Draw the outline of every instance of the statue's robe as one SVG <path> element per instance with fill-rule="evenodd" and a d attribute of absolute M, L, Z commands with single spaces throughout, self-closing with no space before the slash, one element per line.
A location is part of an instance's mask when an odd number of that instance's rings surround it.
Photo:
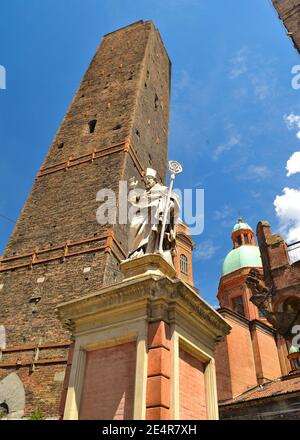
<path fill-rule="evenodd" d="M 136 189 L 130 190 L 128 200 L 131 205 L 129 212 L 130 227 L 129 238 L 129 256 L 136 251 L 142 250 L 146 253 L 152 253 L 158 251 L 158 246 L 163 218 L 166 207 L 168 193 L 169 189 L 161 184 L 157 183 L 149 190 Z M 175 225 L 178 220 L 180 204 L 178 195 L 172 192 L 168 212 L 168 218 L 165 232 L 167 233 L 171 230 L 175 231 Z"/>

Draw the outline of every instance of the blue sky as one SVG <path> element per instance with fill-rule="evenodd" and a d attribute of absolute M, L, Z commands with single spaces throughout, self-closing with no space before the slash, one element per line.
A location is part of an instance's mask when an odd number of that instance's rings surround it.
<path fill-rule="evenodd" d="M 185 171 L 177 180 L 180 188 L 205 188 L 205 226 L 203 234 L 194 238 L 196 243 L 194 270 L 195 281 L 203 296 L 215 305 L 217 289 L 222 261 L 231 247 L 230 232 L 239 212 L 254 228 L 259 220 L 270 220 L 274 231 L 288 226 L 290 220 L 276 217 L 273 201 L 285 187 L 299 188 L 299 173 L 288 177 L 285 167 L 290 156 L 300 148 L 296 130 L 300 127 L 300 119 L 288 124 L 284 117 L 300 114 L 300 90 L 294 90 L 291 85 L 293 66 L 299 64 L 299 56 L 293 47 L 269 0 L 72 0 L 3 0 L 1 4 L 0 27 L 0 65 L 5 66 L 7 74 L 7 89 L 0 91 L 0 139 L 1 151 L 0 174 L 1 178 L 0 201 L 0 253 L 5 246 L 13 227 L 13 221 L 17 218 L 29 192 L 33 181 L 75 91 L 102 37 L 106 33 L 140 19 L 152 19 L 159 29 L 172 62 L 172 89 L 169 157 L 181 161 Z"/>

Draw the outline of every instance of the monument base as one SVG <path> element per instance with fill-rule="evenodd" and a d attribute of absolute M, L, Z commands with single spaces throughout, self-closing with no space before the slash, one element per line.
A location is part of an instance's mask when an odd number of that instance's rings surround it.
<path fill-rule="evenodd" d="M 229 333 L 230 327 L 220 315 L 201 298 L 193 288 L 176 278 L 175 270 L 158 254 L 151 254 L 120 264 L 125 279 L 117 284 L 103 288 L 94 294 L 58 306 L 59 316 L 63 323 L 72 329 L 75 343 L 64 413 L 64 419 L 145 419 L 149 420 L 172 419 L 218 419 L 218 411 L 214 357 L 214 349 L 217 342 L 225 335 Z"/>

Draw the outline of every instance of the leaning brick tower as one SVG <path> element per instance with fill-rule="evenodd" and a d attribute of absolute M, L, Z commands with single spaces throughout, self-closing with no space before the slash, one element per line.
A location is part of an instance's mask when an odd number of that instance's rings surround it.
<path fill-rule="evenodd" d="M 170 82 L 170 62 L 159 34 L 151 21 L 140 21 L 105 36 L 93 59 L 65 116 L 39 172 L 2 257 L 0 261 L 0 326 L 3 337 L 0 348 L 0 403 L 11 415 L 28 416 L 38 409 L 46 416 L 57 418 L 61 415 L 64 397 L 64 384 L 71 361 L 70 350 L 70 335 L 57 318 L 55 310 L 58 303 L 76 299 L 93 292 L 103 286 L 120 280 L 119 262 L 126 257 L 128 226 L 117 223 L 112 227 L 98 225 L 95 214 L 100 203 L 95 200 L 98 189 L 109 188 L 118 193 L 119 181 L 135 177 L 141 180 L 145 167 L 150 166 L 156 169 L 163 183 L 166 175 Z"/>

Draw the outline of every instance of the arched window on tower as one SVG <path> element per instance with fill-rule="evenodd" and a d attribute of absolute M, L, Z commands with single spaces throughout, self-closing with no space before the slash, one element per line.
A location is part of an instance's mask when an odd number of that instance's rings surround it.
<path fill-rule="evenodd" d="M 187 275 L 188 273 L 188 261 L 187 257 L 183 254 L 181 254 L 180 257 L 180 270 L 182 273 Z"/>
<path fill-rule="evenodd" d="M 238 296 L 234 298 L 233 297 L 232 302 L 234 312 L 239 313 L 241 315 L 245 316 L 245 313 L 243 300 L 243 296 Z"/>

